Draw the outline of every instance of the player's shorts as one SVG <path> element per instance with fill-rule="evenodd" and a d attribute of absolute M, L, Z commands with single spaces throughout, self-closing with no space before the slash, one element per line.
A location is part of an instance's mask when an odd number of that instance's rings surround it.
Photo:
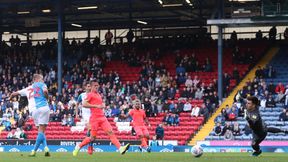
<path fill-rule="evenodd" d="M 87 120 L 89 124 L 90 115 L 91 117 L 91 112 L 89 108 L 83 108 L 82 106 L 82 117 L 86 122 Z"/>
<path fill-rule="evenodd" d="M 108 131 L 112 130 L 112 128 L 106 117 L 102 117 L 100 118 L 95 118 L 92 120 L 90 119 L 91 134 L 92 136 L 96 136 L 97 135 L 97 131 L 99 128 L 100 126 L 104 132 L 108 132 Z"/>
<path fill-rule="evenodd" d="M 133 127 L 137 135 L 138 136 L 140 136 L 147 135 L 145 136 L 149 135 L 149 132 L 146 126 L 135 126 Z"/>
<path fill-rule="evenodd" d="M 48 106 L 43 106 L 45 107 L 41 107 L 37 109 L 35 109 L 32 113 L 32 118 L 34 119 L 34 123 L 36 126 L 43 125 L 48 125 L 50 113 L 50 110 Z"/>

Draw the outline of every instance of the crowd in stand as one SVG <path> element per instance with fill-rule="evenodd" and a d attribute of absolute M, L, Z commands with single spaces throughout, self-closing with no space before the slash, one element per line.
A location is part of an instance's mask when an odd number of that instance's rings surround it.
<path fill-rule="evenodd" d="M 271 78 L 271 76 L 276 77 L 276 73 L 272 66 L 268 66 L 270 67 L 262 69 L 260 67 L 256 72 L 256 78 L 252 81 L 246 82 L 246 86 L 238 92 L 234 98 L 234 104 L 230 108 L 227 104 L 226 107 L 221 109 L 221 114 L 215 118 L 215 123 L 216 125 L 214 129 L 215 135 L 220 136 L 224 136 L 225 139 L 233 139 L 234 136 L 247 135 L 247 136 L 251 134 L 251 130 L 250 130 L 248 125 L 245 125 L 245 127 L 239 128 L 239 123 L 237 122 L 237 118 L 245 118 L 245 114 L 246 110 L 245 105 L 245 98 L 248 96 L 255 96 L 259 98 L 261 102 L 261 107 L 270 108 L 274 108 L 278 104 L 283 105 L 283 109 L 282 113 L 280 113 L 279 117 L 279 121 L 288 121 L 288 86 L 287 84 L 286 89 L 282 83 L 278 83 L 278 86 L 271 83 L 267 85 L 264 79 L 267 78 Z"/>
<path fill-rule="evenodd" d="M 206 85 L 196 76 L 190 76 L 188 72 L 197 72 L 201 71 L 208 72 L 214 71 L 213 67 L 209 58 L 206 58 L 204 64 L 200 65 L 194 53 L 181 57 L 177 51 L 186 43 L 190 45 L 189 40 L 196 38 L 188 37 L 180 41 L 178 37 L 176 42 L 164 43 L 163 47 L 158 47 L 152 54 L 148 53 L 142 56 L 137 54 L 136 48 L 147 50 L 141 41 L 137 42 L 127 50 L 124 45 L 114 44 L 107 42 L 108 46 L 104 47 L 100 46 L 100 40 L 96 37 L 91 43 L 88 38 L 82 42 L 74 40 L 69 41 L 67 38 L 64 42 L 64 47 L 65 55 L 74 56 L 78 59 L 78 62 L 72 66 L 68 64 L 67 59 L 63 64 L 63 77 L 62 79 L 63 87 L 61 95 L 57 91 L 57 77 L 56 73 L 57 69 L 55 64 L 51 65 L 45 64 L 44 60 L 55 59 L 56 55 L 57 43 L 56 39 L 48 40 L 33 46 L 30 41 L 24 44 L 19 43 L 19 38 L 10 38 L 10 47 L 5 42 L 1 42 L 0 55 L 0 81 L 1 87 L 0 92 L 1 106 L 0 113 L 1 123 L 7 131 L 18 128 L 25 130 L 31 129 L 31 126 L 25 126 L 25 122 L 28 118 L 27 101 L 24 97 L 13 98 L 12 101 L 8 98 L 11 92 L 28 86 L 31 82 L 33 73 L 38 73 L 43 74 L 45 83 L 47 84 L 50 94 L 49 101 L 51 121 L 57 121 L 62 123 L 62 125 L 73 126 L 75 123 L 75 117 L 81 116 L 81 111 L 77 114 L 75 114 L 76 101 L 79 95 L 83 90 L 82 84 L 92 79 L 97 79 L 100 84 L 100 92 L 107 106 L 105 110 L 105 116 L 110 117 L 117 117 L 118 121 L 130 121 L 130 119 L 123 118 L 131 108 L 131 100 L 136 97 L 141 100 L 147 116 L 152 117 L 157 116 L 161 112 L 167 113 L 163 119 L 163 125 L 169 125 L 176 126 L 182 123 L 178 113 L 185 112 L 191 112 L 191 116 L 204 116 L 206 121 L 219 105 L 219 100 L 217 94 L 217 79 L 212 80 L 210 84 Z M 102 71 L 106 63 L 112 60 L 119 60 L 126 61 L 131 66 L 143 66 L 138 81 L 123 83 L 119 75 L 116 71 L 112 71 L 107 74 Z M 156 64 L 156 60 L 159 60 L 167 50 L 175 51 L 176 76 L 171 76 L 163 63 Z M 228 87 L 230 83 L 230 76 L 224 72 L 224 87 Z M 191 105 L 192 100 L 203 100 L 203 105 Z M 233 73 L 233 78 L 241 78 L 236 67 Z"/>
<path fill-rule="evenodd" d="M 79 114 L 75 114 L 76 101 L 80 93 L 83 92 L 82 83 L 93 79 L 97 79 L 101 85 L 99 89 L 107 106 L 104 113 L 108 117 L 117 117 L 119 121 L 122 121 L 121 116 L 127 113 L 131 107 L 130 102 L 135 96 L 142 101 L 147 117 L 157 116 L 158 113 L 163 112 L 167 113 L 167 120 L 163 119 L 163 124 L 176 126 L 180 124 L 179 113 L 192 110 L 186 106 L 184 111 L 184 101 L 190 101 L 194 99 L 203 99 L 208 102 L 213 101 L 213 109 L 208 106 L 207 111 L 204 103 L 202 111 L 195 115 L 201 114 L 207 117 L 218 104 L 218 99 L 216 94 L 216 81 L 209 86 L 203 85 L 196 75 L 193 81 L 187 73 L 180 74 L 179 78 L 170 76 L 163 64 L 156 65 L 154 60 L 159 58 L 152 58 L 148 55 L 138 59 L 139 64 L 144 65 L 141 74 L 139 81 L 123 83 L 117 72 L 103 73 L 103 69 L 105 62 L 114 59 L 118 59 L 133 58 L 115 45 L 109 47 L 105 50 L 99 48 L 99 40 L 95 39 L 92 44 L 88 39 L 81 43 L 73 39 L 70 43 L 67 39 L 64 44 L 64 50 L 71 55 L 78 53 L 82 53 L 79 63 L 72 66 L 68 65 L 67 61 L 64 62 L 62 83 L 63 83 L 62 95 L 57 92 L 57 85 L 56 66 L 48 66 L 43 60 L 56 58 L 56 54 L 57 40 L 47 40 L 43 43 L 38 43 L 34 47 L 30 41 L 21 44 L 18 37 L 14 38 L 10 38 L 10 47 L 5 41 L 1 42 L 0 67 L 0 81 L 1 87 L 0 91 L 1 107 L 0 112 L 1 124 L 7 132 L 19 128 L 22 130 L 30 130 L 31 126 L 24 125 L 29 117 L 29 112 L 26 106 L 27 102 L 26 97 L 16 97 L 12 99 L 9 98 L 11 92 L 28 86 L 32 82 L 32 73 L 38 73 L 43 74 L 45 83 L 47 84 L 50 94 L 49 98 L 50 114 L 50 120 L 60 122 L 64 125 L 71 126 L 75 124 L 75 117 L 81 116 L 81 110 Z M 179 86 L 184 83 L 187 87 L 180 91 Z M 116 57 L 116 52 L 120 53 L 120 57 Z M 133 59 L 130 63 L 135 62 Z M 98 53 L 93 55 L 90 53 Z"/>

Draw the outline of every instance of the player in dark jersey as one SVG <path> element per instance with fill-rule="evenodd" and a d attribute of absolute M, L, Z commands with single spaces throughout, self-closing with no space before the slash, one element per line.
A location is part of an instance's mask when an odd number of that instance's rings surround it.
<path fill-rule="evenodd" d="M 287 130 L 283 130 L 273 127 L 267 127 L 265 123 L 263 121 L 260 115 L 259 108 L 260 102 L 257 97 L 253 96 L 250 96 L 248 97 L 247 98 L 246 106 L 247 110 L 246 115 L 246 119 L 249 125 L 252 130 L 252 144 L 251 144 L 254 151 L 252 155 L 253 156 L 259 156 L 262 152 L 259 145 L 266 137 L 267 136 L 267 132 L 276 133 L 278 133 L 283 132 L 287 134 L 288 132 Z"/>

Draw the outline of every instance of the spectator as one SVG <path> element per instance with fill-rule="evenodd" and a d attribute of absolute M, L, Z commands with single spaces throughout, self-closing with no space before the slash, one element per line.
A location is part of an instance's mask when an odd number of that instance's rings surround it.
<path fill-rule="evenodd" d="M 192 110 L 192 106 L 189 101 L 190 100 L 186 100 L 186 104 L 185 102 L 183 110 L 184 112 L 191 111 Z"/>
<path fill-rule="evenodd" d="M 221 124 L 219 123 L 217 123 L 214 129 L 215 135 L 220 136 L 221 136 L 222 130 Z"/>
<path fill-rule="evenodd" d="M 275 102 L 278 103 L 282 102 L 285 96 L 282 92 L 283 91 L 278 91 L 280 92 L 276 95 Z"/>
<path fill-rule="evenodd" d="M 277 31 L 276 26 L 273 26 L 269 31 L 269 40 L 276 40 Z"/>
<path fill-rule="evenodd" d="M 286 26 L 284 33 L 284 39 L 287 40 L 288 38 L 288 28 Z"/>
<path fill-rule="evenodd" d="M 171 122 L 172 120 L 171 125 L 174 126 L 178 126 L 179 124 L 180 119 L 179 121 L 179 115 L 175 114 L 172 114 L 171 117 Z"/>
<path fill-rule="evenodd" d="M 218 115 L 215 119 L 214 122 L 215 123 L 219 123 L 224 126 L 225 124 L 226 119 L 221 115 L 223 114 Z"/>
<path fill-rule="evenodd" d="M 270 78 L 275 78 L 276 76 L 276 70 L 270 65 L 268 69 L 267 70 L 267 77 Z"/>
<path fill-rule="evenodd" d="M 68 114 L 67 121 L 66 125 L 70 127 L 76 125 L 74 123 L 74 119 L 71 114 Z"/>
<path fill-rule="evenodd" d="M 237 119 L 238 115 L 238 109 L 233 105 L 231 109 L 229 109 L 228 114 L 228 119 L 229 121 L 233 121 Z"/>
<path fill-rule="evenodd" d="M 134 38 L 134 34 L 132 30 L 130 28 L 129 31 L 128 31 L 126 36 L 128 43 L 132 43 L 132 41 Z"/>
<path fill-rule="evenodd" d="M 105 117 L 107 117 L 107 118 L 112 116 L 112 111 L 110 107 L 110 105 L 107 105 L 105 110 L 104 111 Z"/>
<path fill-rule="evenodd" d="M 109 28 L 105 35 L 106 45 L 111 45 L 112 40 L 113 36 L 112 32 L 111 32 Z"/>
<path fill-rule="evenodd" d="M 204 95 L 203 92 L 203 90 L 202 92 L 200 88 L 197 88 L 197 91 L 195 93 L 195 99 L 200 99 L 198 100 L 202 99 L 203 95 Z"/>
<path fill-rule="evenodd" d="M 288 107 L 288 85 L 286 85 L 286 88 L 284 96 L 285 94 L 285 100 L 284 104 L 287 109 Z"/>
<path fill-rule="evenodd" d="M 272 95 L 269 95 L 269 96 L 266 102 L 266 107 L 268 108 L 272 108 L 276 107 L 276 103 L 273 98 Z"/>
<path fill-rule="evenodd" d="M 238 122 L 234 122 L 233 128 L 232 131 L 233 136 L 240 136 L 241 135 L 240 132 L 239 123 Z"/>
<path fill-rule="evenodd" d="M 162 124 L 159 124 L 156 129 L 155 132 L 157 141 L 158 140 L 163 140 L 164 138 L 164 129 Z"/>
<path fill-rule="evenodd" d="M 230 122 L 226 122 L 225 125 L 222 130 L 222 135 L 225 135 L 228 130 L 230 131 L 232 131 L 232 125 L 231 127 Z M 233 132 L 231 132 L 231 133 L 232 133 Z"/>
<path fill-rule="evenodd" d="M 116 104 L 114 104 L 112 105 L 112 109 L 111 116 L 114 117 L 118 117 L 120 113 L 120 111 Z"/>
<path fill-rule="evenodd" d="M 153 136 L 153 138 L 150 142 L 149 146 L 159 146 L 159 144 L 157 140 L 156 141 L 156 136 Z"/>
<path fill-rule="evenodd" d="M 278 93 L 276 94 L 280 93 L 280 91 L 284 94 L 285 93 L 285 89 L 284 85 L 280 82 L 280 84 L 279 82 L 275 89 L 275 93 Z"/>
<path fill-rule="evenodd" d="M 61 123 L 62 126 L 67 126 L 68 122 L 68 116 L 65 114 L 64 113 Z"/>
<path fill-rule="evenodd" d="M 191 116 L 194 117 L 198 117 L 199 115 L 200 110 L 199 106 L 195 105 L 194 106 L 191 112 Z"/>
<path fill-rule="evenodd" d="M 207 107 L 206 108 L 205 104 L 202 104 L 202 106 L 200 110 L 200 116 L 203 116 L 204 118 L 205 123 L 206 121 L 209 117 L 209 111 Z"/>
<path fill-rule="evenodd" d="M 193 86 L 193 82 L 190 75 L 189 75 L 187 79 L 186 78 L 185 86 L 188 87 L 192 87 Z"/>
<path fill-rule="evenodd" d="M 237 35 L 236 31 L 234 31 L 231 33 L 231 37 L 230 38 L 232 42 L 236 42 L 237 40 Z"/>
<path fill-rule="evenodd" d="M 283 109 L 282 113 L 280 113 L 279 117 L 279 121 L 288 121 L 288 111 L 285 109 Z"/>
<path fill-rule="evenodd" d="M 27 137 L 27 136 L 21 128 L 17 128 L 14 134 L 14 138 L 17 139 L 26 139 Z"/>
<path fill-rule="evenodd" d="M 55 113 L 54 111 L 50 116 L 51 116 L 51 120 L 56 122 L 60 122 L 61 120 L 61 116 L 60 111 L 58 108 Z"/>
<path fill-rule="evenodd" d="M 263 31 L 259 30 L 258 31 L 256 34 L 256 40 L 262 40 L 263 36 L 262 32 Z"/>

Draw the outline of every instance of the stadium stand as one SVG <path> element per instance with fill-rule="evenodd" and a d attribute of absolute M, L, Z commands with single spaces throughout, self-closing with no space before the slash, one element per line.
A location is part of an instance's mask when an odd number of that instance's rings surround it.
<path fill-rule="evenodd" d="M 251 86 L 252 88 L 250 95 L 255 95 L 260 98 L 261 102 L 260 112 L 263 119 L 268 126 L 278 127 L 278 128 L 286 130 L 288 129 L 287 125 L 287 121 L 283 120 L 281 121 L 279 117 L 283 109 L 287 109 L 287 105 L 285 105 L 285 101 L 286 97 L 284 94 L 287 90 L 288 86 L 282 91 L 283 95 L 280 95 L 280 98 L 277 100 L 279 93 L 277 93 L 277 86 L 280 82 L 287 86 L 287 80 L 288 76 L 287 71 L 287 62 L 288 62 L 286 50 L 288 50 L 284 47 L 282 47 L 265 68 L 262 69 L 263 75 L 256 75 L 256 79 L 250 84 L 248 83 L 247 85 L 254 85 L 260 83 L 257 89 L 257 93 L 255 90 L 255 87 Z M 221 127 L 223 129 L 226 122 L 231 123 L 230 129 L 233 133 L 233 127 L 234 123 L 239 123 L 240 133 L 226 139 L 223 130 L 221 134 L 215 133 L 215 128 L 204 140 L 251 140 L 252 136 L 247 129 L 246 124 L 247 123 L 244 118 L 242 113 L 241 117 L 240 114 L 235 121 L 225 121 Z M 284 141 L 288 139 L 287 135 L 283 133 L 273 134 L 268 132 L 267 140 Z M 269 73 L 269 67 L 273 67 L 275 70 L 275 76 L 271 76 Z M 270 105 L 269 95 L 272 99 L 275 104 Z M 243 102 L 235 102 L 236 104 L 238 103 L 243 105 Z M 216 123 L 221 120 L 216 119 L 215 121 Z M 240 98 L 245 96 L 242 93 Z M 239 112 L 240 112 L 240 107 L 238 108 Z M 247 89 L 247 86 L 243 90 Z M 227 125 L 225 129 L 226 132 Z"/>

